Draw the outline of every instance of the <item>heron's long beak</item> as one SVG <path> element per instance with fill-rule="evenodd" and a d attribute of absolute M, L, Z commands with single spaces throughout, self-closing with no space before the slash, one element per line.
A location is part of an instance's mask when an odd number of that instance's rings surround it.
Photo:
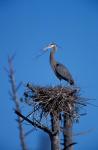
<path fill-rule="evenodd" d="M 46 51 L 50 48 L 52 47 L 48 46 L 44 48 L 43 51 Z"/>
<path fill-rule="evenodd" d="M 44 52 L 47 52 L 49 48 L 52 48 L 51 45 L 48 45 L 48 46 L 42 49 L 41 48 L 41 52 L 38 52 L 40 53 L 35 56 L 34 57 L 34 58 L 38 58 L 43 55 L 46 53 Z"/>

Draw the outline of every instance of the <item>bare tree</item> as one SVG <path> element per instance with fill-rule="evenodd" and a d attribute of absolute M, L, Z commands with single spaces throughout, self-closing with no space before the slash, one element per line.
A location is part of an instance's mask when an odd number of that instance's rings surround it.
<path fill-rule="evenodd" d="M 26 89 L 26 90 L 24 93 L 24 97 L 23 99 L 25 103 L 31 107 L 32 107 L 32 113 L 30 113 L 31 114 L 26 116 L 26 117 L 17 111 L 14 112 L 21 117 L 26 121 L 33 125 L 33 126 L 38 128 L 42 130 L 48 134 L 50 138 L 51 142 L 51 150 L 71 150 L 73 149 L 73 145 L 77 143 L 75 142 L 73 142 L 72 135 L 72 128 L 74 121 L 78 120 L 79 116 L 79 110 L 80 106 L 87 106 L 84 104 L 84 100 L 79 96 L 79 90 L 75 88 L 67 87 L 55 86 L 57 87 L 46 87 L 34 86 L 31 84 L 27 84 Z M 47 119 L 48 121 L 48 125 L 44 123 Z M 62 135 L 60 134 L 63 134 L 63 138 L 62 140 Z M 31 115 L 32 114 L 32 118 L 30 117 Z"/>
<path fill-rule="evenodd" d="M 21 112 L 19 103 L 19 99 L 17 94 L 17 90 L 19 87 L 20 86 L 16 86 L 16 83 L 14 73 L 13 65 L 12 60 L 13 62 L 13 57 L 14 56 L 8 58 L 9 69 L 10 70 L 6 72 L 8 72 L 11 85 L 11 89 L 10 94 L 12 98 L 15 105 L 15 109 L 19 112 Z M 17 119 L 17 120 L 19 128 L 19 134 L 21 145 L 22 150 L 27 150 L 27 147 L 25 142 L 24 131 L 21 121 L 21 117 L 19 115 Z"/>

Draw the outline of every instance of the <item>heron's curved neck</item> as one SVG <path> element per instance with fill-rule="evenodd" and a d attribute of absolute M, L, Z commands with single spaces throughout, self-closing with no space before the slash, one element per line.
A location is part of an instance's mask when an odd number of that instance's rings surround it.
<path fill-rule="evenodd" d="M 56 63 L 54 56 L 56 49 L 57 48 L 53 47 L 50 53 L 50 63 L 53 68 L 55 67 Z"/>

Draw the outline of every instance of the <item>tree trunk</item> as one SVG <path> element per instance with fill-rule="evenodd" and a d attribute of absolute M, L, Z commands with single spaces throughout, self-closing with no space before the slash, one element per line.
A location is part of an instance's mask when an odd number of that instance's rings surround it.
<path fill-rule="evenodd" d="M 73 142 L 72 137 L 72 120 L 68 117 L 64 116 L 64 128 L 65 132 L 63 133 L 64 137 L 64 150 L 73 150 L 73 145 L 72 147 L 73 143 L 72 145 Z"/>
<path fill-rule="evenodd" d="M 60 140 L 59 136 L 60 130 L 59 117 L 59 115 L 57 118 L 57 115 L 52 115 L 51 113 L 51 125 L 52 131 L 54 134 L 50 137 L 51 141 L 51 150 L 60 150 Z M 56 116 L 56 117 L 55 118 L 55 116 Z"/>

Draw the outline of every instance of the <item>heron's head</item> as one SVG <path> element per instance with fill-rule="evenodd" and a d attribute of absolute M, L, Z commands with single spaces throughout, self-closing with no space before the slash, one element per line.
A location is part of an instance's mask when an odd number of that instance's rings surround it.
<path fill-rule="evenodd" d="M 54 48 L 52 49 L 57 50 L 57 46 L 56 43 L 52 43 L 54 42 L 50 43 L 49 45 L 44 48 L 44 51 L 47 51 L 49 49 Z"/>

